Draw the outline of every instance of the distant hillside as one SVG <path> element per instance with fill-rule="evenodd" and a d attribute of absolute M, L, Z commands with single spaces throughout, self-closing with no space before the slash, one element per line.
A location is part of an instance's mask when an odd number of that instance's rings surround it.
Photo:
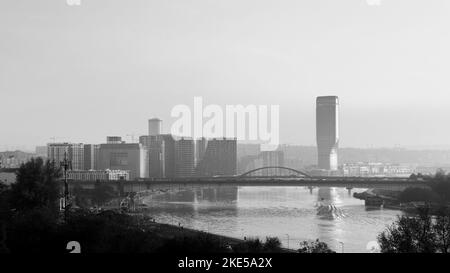
<path fill-rule="evenodd" d="M 34 156 L 36 156 L 36 154 L 32 153 L 25 152 L 17 150 L 15 151 L 6 151 L 0 152 L 0 156 L 3 158 L 9 158 L 13 157 L 18 158 L 30 158 Z"/>
<path fill-rule="evenodd" d="M 426 166 L 450 166 L 450 150 L 417 150 L 381 148 L 373 149 L 351 148 L 340 148 L 338 152 L 339 162 L 341 164 L 345 163 L 366 162 L 374 162 L 400 164 L 414 164 Z M 281 145 L 278 149 L 284 151 L 285 161 L 288 162 L 292 162 L 293 165 L 302 166 L 302 167 L 306 166 L 315 165 L 317 162 L 317 151 L 316 147 L 312 146 Z"/>
<path fill-rule="evenodd" d="M 33 157 L 36 157 L 37 155 L 33 153 L 29 153 L 21 151 L 3 151 L 5 152 L 0 152 L 0 168 L 16 168 L 18 167 L 23 163 L 27 161 Z"/>

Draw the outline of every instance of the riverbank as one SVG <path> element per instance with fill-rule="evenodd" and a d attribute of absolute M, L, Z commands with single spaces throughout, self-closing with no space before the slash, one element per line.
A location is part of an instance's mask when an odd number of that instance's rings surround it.
<path fill-rule="evenodd" d="M 116 198 L 107 205 L 100 208 L 93 208 L 89 210 L 93 213 L 100 213 L 111 212 L 128 215 L 133 218 L 139 228 L 143 231 L 151 233 L 163 240 L 168 241 L 185 240 L 183 239 L 207 240 L 223 247 L 229 252 L 242 252 L 242 250 L 255 243 L 257 239 L 262 243 L 265 241 L 260 238 L 254 237 L 249 237 L 241 239 L 212 233 L 201 230 L 187 228 L 180 224 L 176 225 L 157 222 L 155 219 L 148 215 L 146 211 L 147 207 L 140 205 L 133 206 L 133 210 L 126 207 L 117 208 L 120 207 L 120 199 Z M 297 250 L 284 248 L 280 246 L 276 252 L 283 253 L 297 253 Z"/>
<path fill-rule="evenodd" d="M 381 206 L 385 207 L 400 208 L 400 202 L 398 198 L 402 191 L 387 190 L 373 189 L 369 189 L 363 192 L 359 193 L 353 193 L 353 197 L 365 201 L 365 206 L 375 206 L 379 207 Z"/>
<path fill-rule="evenodd" d="M 213 241 L 217 241 L 220 245 L 224 245 L 231 252 L 237 247 L 239 247 L 257 238 L 253 238 L 239 239 L 234 237 L 230 237 L 184 227 L 185 226 L 179 225 L 175 225 L 163 223 L 156 222 L 153 218 L 146 216 L 144 213 L 140 212 L 138 213 L 126 213 L 136 219 L 137 219 L 140 224 L 146 231 L 150 231 L 156 234 L 162 238 L 170 240 L 182 237 L 198 238 L 202 236 L 206 236 Z M 297 253 L 296 250 L 284 248 L 280 248 L 280 253 Z"/>
<path fill-rule="evenodd" d="M 417 213 L 418 209 L 426 208 L 430 209 L 430 213 L 435 214 L 441 209 L 443 205 L 438 203 L 433 202 L 417 201 L 403 202 L 399 199 L 403 191 L 387 190 L 374 189 L 370 189 L 360 193 L 354 193 L 353 197 L 365 201 L 365 206 L 370 207 L 381 207 L 391 209 L 400 210 L 407 213 Z"/>
<path fill-rule="evenodd" d="M 141 213 L 126 213 L 129 215 L 137 219 L 139 222 L 146 230 L 155 232 L 163 238 L 172 239 L 178 236 L 188 236 L 192 237 L 200 235 L 206 235 L 211 237 L 211 238 L 219 240 L 225 244 L 234 245 L 245 242 L 244 240 L 215 234 L 188 228 L 181 225 L 175 225 L 157 222 L 153 219 L 144 215 Z"/>

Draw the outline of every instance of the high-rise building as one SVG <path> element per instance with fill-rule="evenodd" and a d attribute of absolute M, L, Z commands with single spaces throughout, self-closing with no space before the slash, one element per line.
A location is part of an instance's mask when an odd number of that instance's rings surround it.
<path fill-rule="evenodd" d="M 261 150 L 261 145 L 259 144 L 246 144 L 241 143 L 237 144 L 237 156 L 238 160 L 243 157 L 252 156 L 256 156 L 260 154 Z"/>
<path fill-rule="evenodd" d="M 84 145 L 81 143 L 74 143 L 70 145 L 69 150 L 69 157 L 71 161 L 72 166 L 71 170 L 83 170 L 84 168 Z"/>
<path fill-rule="evenodd" d="M 163 135 L 149 136 L 140 136 L 140 143 L 146 148 L 148 152 L 149 164 L 149 177 L 154 178 L 171 178 L 175 177 L 175 141 L 172 135 L 168 134 Z"/>
<path fill-rule="evenodd" d="M 113 170 L 130 170 L 130 179 L 147 178 L 148 176 L 148 161 L 147 152 L 146 148 L 142 145 L 138 143 L 118 143 L 116 144 L 101 144 L 99 151 L 99 169 L 104 170 L 108 169 Z"/>
<path fill-rule="evenodd" d="M 229 175 L 236 175 L 237 167 L 237 141 L 235 138 L 231 139 L 222 138 L 224 139 L 213 139 L 207 141 L 206 149 L 203 154 L 198 163 L 196 169 L 196 175 L 201 176 Z"/>
<path fill-rule="evenodd" d="M 257 158 L 261 151 L 261 144 L 239 143 L 237 145 L 237 173 L 244 173 L 247 169 L 247 165 L 252 163 L 255 158 Z"/>
<path fill-rule="evenodd" d="M 153 136 L 160 135 L 162 130 L 162 120 L 161 120 L 157 118 L 153 118 L 148 120 L 148 128 L 149 132 L 148 134 L 149 136 Z"/>
<path fill-rule="evenodd" d="M 189 177 L 194 174 L 195 148 L 194 142 L 192 138 L 181 137 L 181 138 L 175 140 L 175 177 Z"/>
<path fill-rule="evenodd" d="M 84 170 L 98 170 L 98 165 L 99 151 L 100 145 L 89 144 L 85 144 L 84 147 Z"/>
<path fill-rule="evenodd" d="M 339 101 L 337 96 L 323 96 L 321 97 L 317 97 L 316 102 L 316 135 L 318 154 L 318 168 L 321 169 L 334 171 L 338 169 L 338 154 L 339 132 Z"/>
<path fill-rule="evenodd" d="M 162 143 L 158 137 L 159 136 L 151 135 L 149 136 L 140 136 L 139 143 L 143 145 L 147 150 L 149 166 L 148 165 L 149 173 L 149 178 L 160 178 L 164 177 L 163 174 Z"/>
<path fill-rule="evenodd" d="M 60 164 L 65 158 L 67 155 L 67 160 L 69 160 L 71 164 L 71 170 L 84 170 L 84 145 L 80 143 L 49 143 L 47 146 L 47 156 L 49 160 L 55 162 L 56 166 L 60 168 Z"/>
<path fill-rule="evenodd" d="M 47 158 L 52 162 L 54 162 L 57 167 L 60 167 L 60 164 L 66 157 L 69 161 L 69 148 L 70 144 L 68 143 L 49 143 L 47 146 Z"/>
<path fill-rule="evenodd" d="M 163 173 L 163 177 L 167 178 L 171 178 L 175 177 L 176 173 L 175 172 L 175 138 L 170 134 L 164 134 L 159 136 L 161 140 L 162 144 L 162 149 L 161 147 L 162 152 L 163 166 L 162 165 Z"/>
<path fill-rule="evenodd" d="M 165 178 L 164 169 L 164 160 L 163 141 L 159 136 L 153 135 L 151 136 L 144 136 L 140 137 L 140 143 L 147 149 L 149 165 L 149 177 L 154 178 Z"/>
<path fill-rule="evenodd" d="M 35 152 L 38 157 L 42 157 L 46 158 L 47 156 L 47 146 L 37 146 L 36 145 Z"/>
<path fill-rule="evenodd" d="M 198 166 L 199 163 L 203 157 L 206 151 L 207 147 L 208 141 L 206 138 L 202 137 L 202 138 L 197 139 L 195 145 L 195 166 Z"/>

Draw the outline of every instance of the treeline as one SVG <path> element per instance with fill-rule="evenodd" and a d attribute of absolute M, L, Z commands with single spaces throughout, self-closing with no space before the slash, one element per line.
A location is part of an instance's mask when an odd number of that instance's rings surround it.
<path fill-rule="evenodd" d="M 434 176 L 424 176 L 420 174 L 412 174 L 409 179 L 423 179 L 425 183 L 430 187 L 426 188 L 411 187 L 406 189 L 400 193 L 398 198 L 400 202 L 406 203 L 409 202 L 421 202 L 434 203 L 440 206 L 446 206 L 450 201 L 450 174 L 446 174 L 443 170 L 439 170 Z"/>
<path fill-rule="evenodd" d="M 397 221 L 387 227 L 385 231 L 378 235 L 378 241 L 381 252 L 388 253 L 449 253 L 450 249 L 450 210 L 447 208 L 442 208 L 436 213 L 431 214 L 430 208 L 418 208 L 418 213 L 413 215 L 405 215 L 398 217 Z"/>
<path fill-rule="evenodd" d="M 422 179 L 430 188 L 408 188 L 401 192 L 398 198 L 402 203 L 413 202 L 424 202 L 425 204 L 412 213 L 408 213 L 401 216 L 383 232 L 377 237 L 381 252 L 390 253 L 448 253 L 450 249 L 450 174 L 446 174 L 442 169 L 433 176 L 412 175 L 410 179 Z"/>

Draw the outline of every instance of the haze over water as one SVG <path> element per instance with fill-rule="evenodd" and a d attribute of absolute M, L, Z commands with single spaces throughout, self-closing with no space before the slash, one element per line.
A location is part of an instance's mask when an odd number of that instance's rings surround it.
<path fill-rule="evenodd" d="M 267 235 L 279 237 L 285 247 L 297 249 L 300 241 L 320 239 L 325 242 L 334 250 L 338 252 L 369 252 L 366 247 L 369 242 L 376 240 L 377 235 L 396 219 L 401 212 L 396 210 L 365 208 L 364 201 L 353 198 L 352 192 L 361 192 L 366 189 L 352 189 L 351 195 L 346 188 L 272 187 L 220 187 L 216 189 L 211 188 L 193 189 L 182 189 L 166 192 L 158 192 L 146 197 L 144 201 L 149 207 L 149 214 L 159 222 L 174 224 L 222 235 L 239 238 L 260 237 L 263 241 Z"/>

